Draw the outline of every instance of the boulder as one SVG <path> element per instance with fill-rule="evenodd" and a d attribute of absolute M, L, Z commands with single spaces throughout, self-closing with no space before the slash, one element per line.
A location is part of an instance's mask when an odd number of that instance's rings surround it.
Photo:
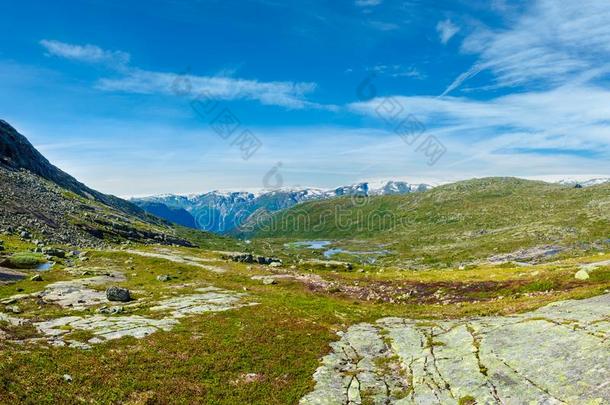
<path fill-rule="evenodd" d="M 102 314 L 106 314 L 110 315 L 119 314 L 124 312 L 124 307 L 120 306 L 112 306 L 114 307 L 103 306 L 96 310 L 97 313 Z"/>
<path fill-rule="evenodd" d="M 277 282 L 274 278 L 270 277 L 266 277 L 265 279 L 264 277 L 262 281 L 264 285 L 272 285 L 277 284 Z"/>
<path fill-rule="evenodd" d="M 273 263 L 282 263 L 280 259 L 250 254 L 251 253 L 232 253 L 223 255 L 223 259 L 227 260 L 231 260 L 236 262 L 249 263 L 254 263 L 264 265 L 269 265 Z"/>
<path fill-rule="evenodd" d="M 8 306 L 5 308 L 9 311 L 10 311 L 15 314 L 20 314 L 22 311 L 18 306 L 14 305 L 12 306 Z"/>
<path fill-rule="evenodd" d="M 30 278 L 30 281 L 34 281 L 38 282 L 39 281 L 43 281 L 43 279 L 41 275 L 39 274 L 37 274 L 35 275 Z"/>
<path fill-rule="evenodd" d="M 162 282 L 166 282 L 170 280 L 171 277 L 168 275 L 159 275 L 158 277 L 157 275 L 157 280 Z"/>
<path fill-rule="evenodd" d="M 113 286 L 106 290 L 106 296 L 109 301 L 127 302 L 131 301 L 131 297 L 129 289 L 120 287 Z"/>
<path fill-rule="evenodd" d="M 587 271 L 583 269 L 581 269 L 576 273 L 574 277 L 579 280 L 584 280 L 582 281 L 589 279 L 589 275 Z"/>
<path fill-rule="evenodd" d="M 66 254 L 66 252 L 64 250 L 55 248 L 43 248 L 41 252 L 47 255 L 60 258 L 64 258 Z"/>

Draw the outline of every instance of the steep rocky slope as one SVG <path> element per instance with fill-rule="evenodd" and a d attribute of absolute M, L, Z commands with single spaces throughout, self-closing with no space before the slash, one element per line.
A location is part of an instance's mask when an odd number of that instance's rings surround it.
<path fill-rule="evenodd" d="M 71 176 L 51 164 L 43 155 L 38 152 L 26 138 L 4 120 L 0 120 L 0 166 L 10 170 L 24 170 L 48 180 L 80 196 L 97 201 L 132 215 L 144 217 L 144 211 L 133 204 L 114 196 L 104 194 L 92 189 L 81 183 Z"/>
<path fill-rule="evenodd" d="M 35 238 L 51 242 L 76 246 L 97 245 L 128 240 L 143 242 L 158 242 L 171 244 L 190 245 L 187 241 L 175 236 L 176 232 L 168 223 L 145 212 L 140 208 L 122 199 L 101 193 L 86 186 L 53 165 L 33 147 L 29 141 L 6 122 L 0 120 L 0 232 L 18 233 L 25 239 Z"/>

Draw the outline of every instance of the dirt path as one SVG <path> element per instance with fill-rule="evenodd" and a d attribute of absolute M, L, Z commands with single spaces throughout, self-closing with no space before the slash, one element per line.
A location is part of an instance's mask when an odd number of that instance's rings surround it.
<path fill-rule="evenodd" d="M 184 264 L 201 268 L 210 271 L 218 273 L 223 273 L 227 271 L 220 267 L 201 263 L 211 261 L 211 260 L 191 256 L 181 255 L 173 253 L 163 253 L 145 252 L 134 250 L 126 250 L 120 252 L 125 252 L 131 254 L 148 257 L 163 259 L 177 263 Z"/>

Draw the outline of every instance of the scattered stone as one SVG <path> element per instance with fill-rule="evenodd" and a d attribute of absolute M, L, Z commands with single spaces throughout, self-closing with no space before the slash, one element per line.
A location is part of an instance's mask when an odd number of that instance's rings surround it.
<path fill-rule="evenodd" d="M 106 298 L 110 301 L 127 302 L 131 301 L 131 297 L 129 289 L 115 286 L 106 289 Z"/>
<path fill-rule="evenodd" d="M 53 248 L 43 248 L 42 251 L 42 253 L 53 257 L 64 258 L 66 253 L 64 250 Z"/>
<path fill-rule="evenodd" d="M 282 265 L 282 263 L 280 262 L 273 262 L 268 265 L 271 267 L 281 267 Z"/>
<path fill-rule="evenodd" d="M 11 312 L 15 314 L 19 314 L 23 311 L 17 306 L 16 305 L 12 306 L 7 306 L 6 309 Z"/>
<path fill-rule="evenodd" d="M 281 267 L 282 261 L 277 258 L 254 255 L 249 253 L 229 252 L 225 252 L 222 257 L 222 258 L 226 260 L 230 260 L 235 262 L 248 263 L 253 263 L 265 265 L 271 265 L 278 262 Z"/>
<path fill-rule="evenodd" d="M 232 381 L 233 385 L 248 384 L 261 381 L 263 380 L 263 375 L 255 373 L 242 373 L 236 380 Z"/>
<path fill-rule="evenodd" d="M 273 285 L 277 284 L 277 282 L 274 278 L 270 277 L 266 277 L 262 279 L 263 284 L 266 285 Z"/>
<path fill-rule="evenodd" d="M 13 326 L 18 326 L 22 325 L 26 323 L 25 319 L 13 317 L 5 314 L 4 313 L 0 313 L 0 322 L 5 322 Z"/>
<path fill-rule="evenodd" d="M 586 270 L 582 269 L 575 273 L 574 277 L 579 280 L 584 280 L 582 281 L 589 279 L 589 274 Z"/>
<path fill-rule="evenodd" d="M 63 377 L 64 381 L 70 383 L 74 380 L 73 379 L 72 376 L 68 375 L 69 374 L 64 374 Z"/>
<path fill-rule="evenodd" d="M 168 275 L 159 275 L 158 277 L 157 275 L 157 280 L 161 282 L 166 282 L 170 280 L 172 278 Z"/>
<path fill-rule="evenodd" d="M 102 306 L 96 310 L 97 313 L 102 314 L 114 315 L 119 314 L 124 312 L 124 307 L 122 306 L 114 306 L 110 307 L 106 306 Z"/>

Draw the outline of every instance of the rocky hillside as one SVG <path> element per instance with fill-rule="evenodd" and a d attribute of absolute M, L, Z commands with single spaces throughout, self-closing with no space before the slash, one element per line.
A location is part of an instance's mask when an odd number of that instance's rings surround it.
<path fill-rule="evenodd" d="M 101 193 L 86 186 L 53 165 L 33 147 L 29 141 L 5 121 L 0 120 L 0 232 L 17 233 L 25 239 L 35 239 L 75 246 L 99 245 L 130 240 L 141 242 L 158 242 L 170 244 L 190 245 L 187 241 L 175 236 L 176 231 L 168 223 L 145 212 L 140 208 L 129 202 L 116 197 Z"/>
<path fill-rule="evenodd" d="M 432 187 L 425 184 L 412 184 L 400 181 L 386 181 L 374 184 L 365 182 L 339 187 L 329 190 L 315 188 L 293 189 L 283 189 L 260 193 L 240 192 L 226 192 L 214 191 L 207 193 L 189 196 L 167 195 L 133 199 L 132 202 L 149 212 L 175 223 L 185 225 L 192 220 L 185 216 L 183 210 L 187 211 L 198 229 L 218 233 L 232 233 L 256 216 L 271 213 L 290 208 L 300 203 L 311 201 L 324 200 L 343 196 L 356 195 L 368 196 L 379 195 L 399 195 L 425 191 Z"/>
<path fill-rule="evenodd" d="M 113 196 L 104 194 L 90 188 L 79 182 L 74 178 L 53 165 L 31 145 L 27 138 L 19 133 L 10 125 L 5 120 L 0 120 L 0 166 L 12 170 L 24 170 L 50 181 L 65 189 L 85 198 L 94 200 L 130 214 L 144 217 L 144 211 L 129 202 Z"/>

